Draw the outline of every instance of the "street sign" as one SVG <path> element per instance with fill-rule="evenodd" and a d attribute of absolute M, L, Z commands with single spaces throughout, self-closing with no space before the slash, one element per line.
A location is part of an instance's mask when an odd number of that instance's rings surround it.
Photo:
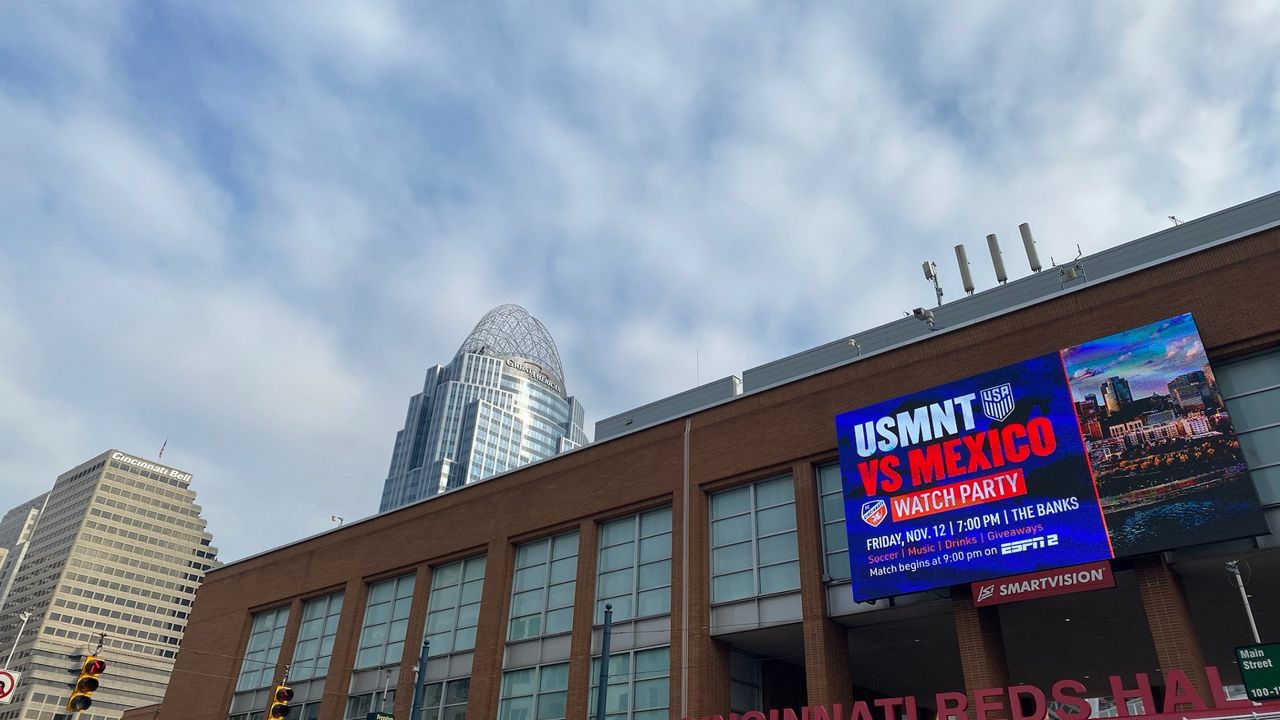
<path fill-rule="evenodd" d="M 1280 699 L 1280 643 L 1261 644 L 1237 647 L 1235 652 L 1242 679 L 1251 700 L 1260 701 Z"/>
<path fill-rule="evenodd" d="M 13 698 L 13 694 L 21 677 L 21 673 L 4 670 L 0 670 L 0 704 L 7 704 L 12 702 Z"/>
<path fill-rule="evenodd" d="M 368 712 L 366 716 L 366 720 L 394 720 L 393 715 L 390 713 L 378 711 Z"/>

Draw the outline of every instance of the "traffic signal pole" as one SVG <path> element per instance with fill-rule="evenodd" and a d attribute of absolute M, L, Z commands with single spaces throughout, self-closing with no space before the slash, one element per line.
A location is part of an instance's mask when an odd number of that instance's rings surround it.
<path fill-rule="evenodd" d="M 429 640 L 424 640 L 416 668 L 415 669 L 415 683 L 411 706 L 410 720 L 420 720 L 424 696 L 425 676 L 426 664 L 429 651 Z"/>
<path fill-rule="evenodd" d="M 605 604 L 604 623 L 602 632 L 601 653 L 595 720 L 604 720 L 609 673 L 610 645 L 612 618 L 612 604 Z"/>

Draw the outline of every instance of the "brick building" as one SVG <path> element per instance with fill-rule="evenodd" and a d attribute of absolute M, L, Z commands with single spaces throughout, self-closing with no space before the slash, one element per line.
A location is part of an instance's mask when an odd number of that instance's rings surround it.
<path fill-rule="evenodd" d="M 615 609 L 609 677 L 609 718 L 774 717 L 767 711 L 866 702 L 878 717 L 934 717 L 937 693 L 957 692 L 975 705 L 991 698 L 981 690 L 1022 684 L 1048 690 L 1063 678 L 1078 682 L 1095 715 L 1165 711 L 1162 692 L 1183 678 L 1205 703 L 1240 695 L 1232 648 L 1252 641 L 1238 591 L 1223 562 L 1240 560 L 1263 641 L 1280 639 L 1280 562 L 1268 534 L 1112 561 L 1115 588 L 978 608 L 967 584 L 855 604 L 851 596 L 834 420 L 836 414 L 1182 313 L 1193 313 L 1264 507 L 1280 502 L 1280 198 L 1276 193 L 1080 260 L 1084 273 L 1042 271 L 935 309 L 936 330 L 911 317 L 812 350 L 602 421 L 590 446 L 213 570 L 200 590 L 164 701 L 125 717 L 195 720 L 257 720 L 268 705 L 267 690 L 290 665 L 296 717 L 341 720 L 381 709 L 408 718 L 414 666 L 423 638 L 430 640 L 425 718 L 587 718 L 604 603 Z M 1145 672 L 1156 702 L 1118 693 L 1108 676 L 1120 676 L 1125 691 L 1140 687 Z M 875 699 L 919 697 L 912 707 L 875 705 Z"/>

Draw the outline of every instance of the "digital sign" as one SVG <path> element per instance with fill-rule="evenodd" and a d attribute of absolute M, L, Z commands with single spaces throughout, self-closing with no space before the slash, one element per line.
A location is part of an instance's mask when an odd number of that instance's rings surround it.
<path fill-rule="evenodd" d="M 1010 575 L 1268 532 L 1259 504 L 1193 320 L 1186 314 L 836 416 L 854 599 L 860 601 Z"/>

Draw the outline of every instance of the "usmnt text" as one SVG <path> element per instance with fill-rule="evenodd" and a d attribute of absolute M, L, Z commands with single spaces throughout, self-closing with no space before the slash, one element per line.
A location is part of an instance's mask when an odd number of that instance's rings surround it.
<path fill-rule="evenodd" d="M 1034 417 L 1025 422 L 1011 422 L 1000 427 L 977 431 L 973 405 L 977 397 L 973 392 L 945 401 L 926 405 L 855 425 L 853 431 L 855 447 L 859 457 L 868 458 L 858 463 L 857 469 L 866 494 L 893 493 L 903 488 L 908 478 L 911 486 L 918 486 L 976 472 L 998 469 L 1012 463 L 1021 463 L 1033 456 L 1041 457 L 1051 455 L 1057 447 L 1053 426 L 1047 417 Z M 900 448 L 907 448 L 905 474 L 901 454 L 891 454 L 875 457 L 878 453 L 891 453 Z"/>

